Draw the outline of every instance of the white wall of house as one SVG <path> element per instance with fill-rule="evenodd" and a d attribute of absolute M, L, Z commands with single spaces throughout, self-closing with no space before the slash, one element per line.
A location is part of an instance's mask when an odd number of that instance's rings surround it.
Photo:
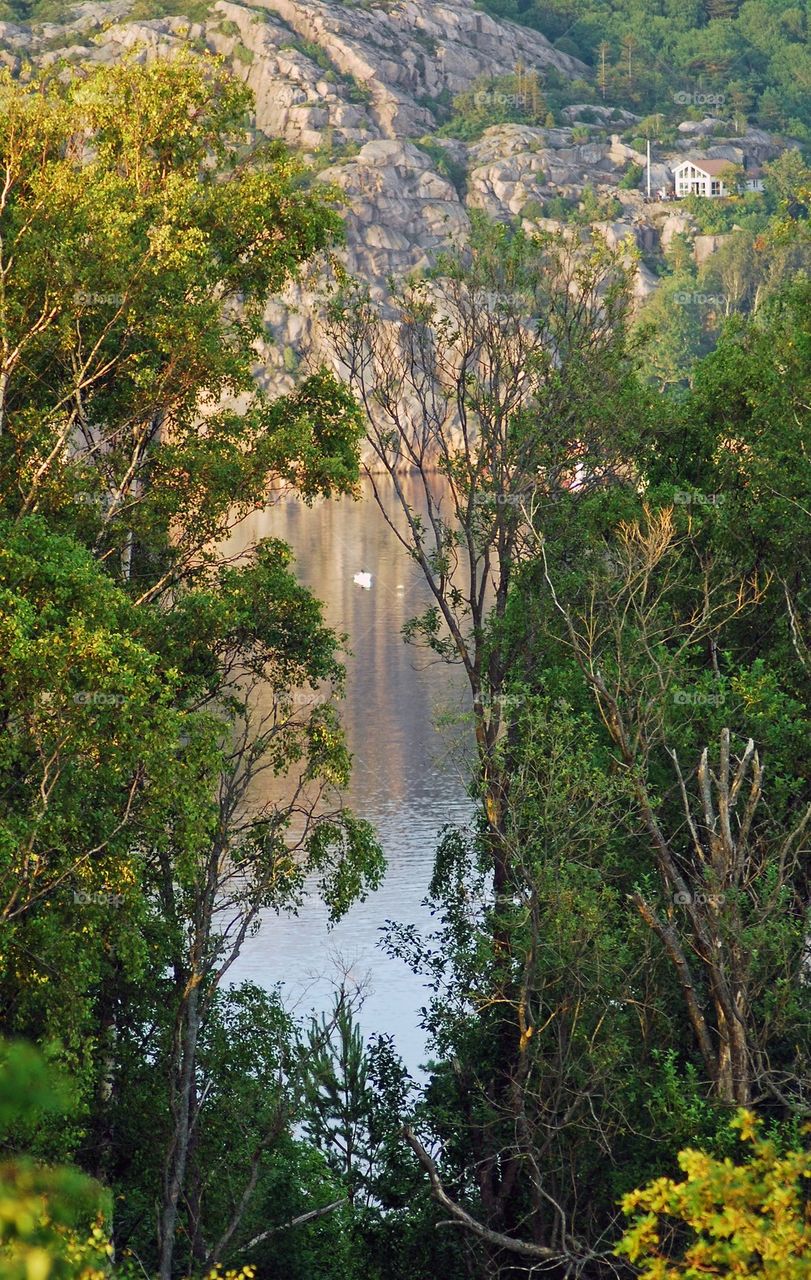
<path fill-rule="evenodd" d="M 696 195 L 706 197 L 720 197 L 730 195 L 729 191 L 720 177 L 714 177 L 707 173 L 699 167 L 689 162 L 683 162 L 674 168 L 674 185 L 677 198 L 683 198 L 690 195 Z"/>

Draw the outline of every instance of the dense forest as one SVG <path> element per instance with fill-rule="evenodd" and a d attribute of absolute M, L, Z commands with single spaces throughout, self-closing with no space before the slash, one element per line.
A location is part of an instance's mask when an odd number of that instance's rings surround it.
<path fill-rule="evenodd" d="M 482 9 L 542 31 L 559 49 L 583 59 L 594 70 L 599 100 L 637 111 L 673 114 L 675 103 L 708 103 L 702 114 L 736 113 L 754 119 L 767 128 L 784 130 L 808 141 L 811 124 L 811 58 L 807 7 L 782 0 L 658 0 L 653 5 L 626 0 L 595 3 L 591 0 L 482 0 Z"/>
<path fill-rule="evenodd" d="M 184 56 L 146 66 L 124 63 L 78 76 L 5 77 L 0 102 L 0 990 L 0 1275 L 20 1280 L 219 1276 L 265 1280 L 479 1280 L 811 1276 L 811 995 L 808 948 L 811 907 L 811 302 L 808 168 L 797 150 L 775 167 L 744 257 L 760 254 L 744 304 L 694 335 L 686 308 L 635 307 L 628 256 L 601 243 L 474 218 L 471 235 L 379 300 L 340 268 L 341 208 L 295 155 L 250 133 L 251 95 L 216 58 Z M 320 1018 L 293 1016 L 279 992 L 230 982 L 229 972 L 263 910 L 294 914 L 314 876 L 331 920 L 378 885 L 385 870 L 377 834 L 344 800 L 352 762 L 341 730 L 345 644 L 296 575 L 289 547 L 267 538 L 236 562 L 223 548 L 230 528 L 277 491 L 312 500 L 357 494 L 363 456 L 391 480 L 388 514 L 430 590 L 431 606 L 406 626 L 405 641 L 463 670 L 476 757 L 469 781 L 475 822 L 438 832 L 428 936 L 407 920 L 387 922 L 384 945 L 426 983 L 427 1073 L 412 1079 L 390 1037 L 360 1034 L 356 993 L 345 983 Z M 530 24 L 594 64 L 602 41 L 613 41 L 612 85 L 629 65 L 635 103 L 653 110 L 667 92 L 665 64 L 738 82 L 759 119 L 772 109 L 800 135 L 810 66 L 801 11 L 753 0 L 647 13 L 612 3 L 604 12 L 490 2 L 487 7 Z M 320 273 L 327 327 L 347 376 L 311 367 L 288 395 L 272 396 L 254 378 L 265 304 L 307 271 Z M 670 289 L 711 288 L 676 241 Z M 742 272 L 733 247 L 711 269 Z M 257 778 L 273 777 L 273 801 L 258 801 Z"/>
<path fill-rule="evenodd" d="M 806 142 L 811 141 L 811 51 L 807 5 L 781 0 L 658 0 L 653 4 L 627 0 L 479 0 L 482 10 L 541 31 L 558 49 L 583 60 L 591 72 L 579 85 L 576 101 L 590 100 L 647 115 L 658 113 L 669 119 L 685 104 L 701 107 L 697 115 L 727 114 L 752 119 L 768 129 L 786 132 Z M 54 22 L 64 17 L 64 0 L 0 0 L 0 20 Z M 198 20 L 211 11 L 209 0 L 135 0 L 132 16 L 147 19 L 177 12 Z M 337 0 L 362 11 L 372 0 Z M 392 0 L 382 0 L 381 7 L 389 7 Z"/>

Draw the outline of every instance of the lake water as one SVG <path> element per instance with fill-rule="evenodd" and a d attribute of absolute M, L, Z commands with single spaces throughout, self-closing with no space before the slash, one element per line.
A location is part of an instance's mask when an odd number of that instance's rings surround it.
<path fill-rule="evenodd" d="M 228 977 L 271 987 L 282 980 L 286 1005 L 300 1013 L 325 1009 L 342 966 L 367 987 L 360 1018 L 363 1031 L 392 1034 L 409 1070 L 416 1071 L 425 1056 L 424 1036 L 419 1026 L 419 1010 L 427 997 L 421 983 L 402 962 L 388 958 L 379 947 L 381 925 L 389 918 L 431 928 L 430 916 L 423 903 L 431 873 L 438 832 L 447 823 L 464 824 L 473 812 L 465 790 L 471 757 L 471 731 L 463 713 L 469 704 L 462 669 L 435 662 L 425 651 L 403 644 L 401 626 L 428 603 L 429 593 L 420 573 L 385 522 L 368 487 L 362 499 L 320 502 L 310 509 L 295 499 L 284 499 L 244 521 L 229 549 L 236 550 L 268 536 L 281 537 L 295 550 L 297 576 L 325 603 L 327 623 L 349 636 L 348 680 L 341 714 L 355 766 L 347 800 L 355 812 L 375 825 L 389 864 L 383 887 L 353 908 L 338 925 L 329 930 L 325 908 L 311 896 L 296 917 L 264 913 L 259 934 L 248 941 Z M 372 585 L 368 590 L 352 582 L 355 573 L 371 573 Z"/>

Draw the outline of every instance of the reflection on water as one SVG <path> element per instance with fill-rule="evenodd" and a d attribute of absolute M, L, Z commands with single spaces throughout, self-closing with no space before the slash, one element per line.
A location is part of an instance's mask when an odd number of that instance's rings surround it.
<path fill-rule="evenodd" d="M 286 1003 L 304 1011 L 325 1009 L 341 961 L 351 965 L 352 975 L 371 984 L 360 1018 L 364 1032 L 394 1033 L 399 1050 L 412 1072 L 424 1058 L 424 1038 L 418 1024 L 418 1010 L 425 1001 L 425 990 L 402 962 L 390 959 L 379 949 L 380 925 L 389 918 L 430 926 L 430 916 L 422 904 L 431 874 L 437 834 L 446 823 L 465 823 L 472 810 L 464 788 L 469 747 L 466 729 L 438 732 L 437 715 L 459 713 L 467 704 L 462 670 L 430 661 L 426 653 L 402 642 L 402 624 L 425 606 L 429 594 L 420 573 L 387 526 L 368 489 L 362 501 L 326 501 L 309 508 L 291 498 L 245 520 L 228 550 L 236 551 L 268 536 L 280 537 L 294 548 L 298 576 L 325 603 L 327 623 L 349 636 L 346 697 L 340 709 L 355 766 L 348 800 L 356 813 L 374 824 L 388 860 L 388 873 L 380 890 L 352 909 L 341 923 L 328 931 L 325 908 L 310 897 L 296 917 L 281 917 L 265 912 L 259 934 L 248 942 L 229 976 L 234 981 L 251 980 L 268 987 L 284 981 Z M 358 573 L 372 574 L 370 590 L 353 582 Z"/>

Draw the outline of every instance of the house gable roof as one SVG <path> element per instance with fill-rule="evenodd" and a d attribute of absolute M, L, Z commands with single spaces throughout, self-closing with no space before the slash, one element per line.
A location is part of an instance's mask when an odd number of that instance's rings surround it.
<path fill-rule="evenodd" d="M 736 165 L 731 161 L 726 159 L 689 157 L 675 165 L 673 172 L 677 172 L 689 163 L 708 176 L 715 178 L 719 177 L 733 169 Z"/>

